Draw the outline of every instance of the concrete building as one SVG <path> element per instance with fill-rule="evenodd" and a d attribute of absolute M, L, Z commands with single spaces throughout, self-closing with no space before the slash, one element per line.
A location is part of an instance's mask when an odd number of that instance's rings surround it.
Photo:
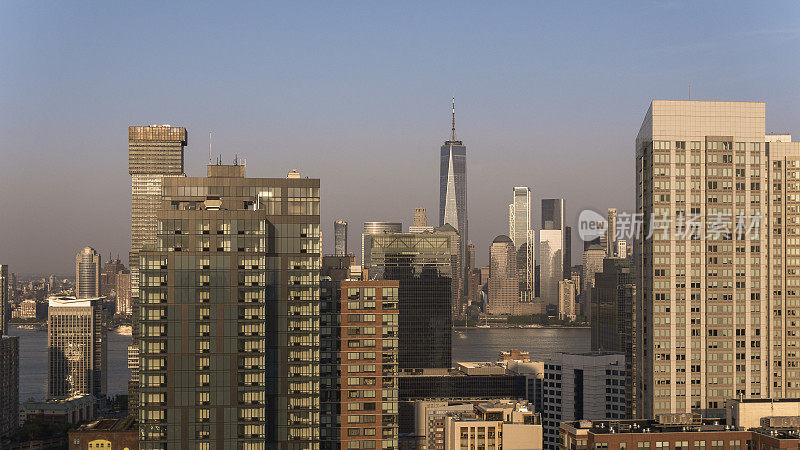
<path fill-rule="evenodd" d="M 513 200 L 509 207 L 509 236 L 513 242 L 517 255 L 517 266 L 519 277 L 519 288 L 521 299 L 525 301 L 531 301 L 534 296 L 535 288 L 534 283 L 535 253 L 535 232 L 532 227 L 531 194 L 529 187 L 513 187 Z"/>
<path fill-rule="evenodd" d="M 368 273 L 371 280 L 396 280 L 400 281 L 399 352 L 400 369 L 447 368 L 451 366 L 452 314 L 460 307 L 460 285 L 457 276 L 460 271 L 459 248 L 459 236 L 451 226 L 444 226 L 431 233 L 386 233 L 365 235 L 367 244 L 371 251 Z"/>
<path fill-rule="evenodd" d="M 132 283 L 130 271 L 125 270 L 125 271 L 117 273 L 115 279 L 116 286 L 115 290 L 116 294 L 116 314 L 121 315 L 131 315 L 133 311 L 131 297 L 131 283 Z"/>
<path fill-rule="evenodd" d="M 592 291 L 595 285 L 595 279 L 596 273 L 603 270 L 603 261 L 606 256 L 606 249 L 598 243 L 585 243 L 582 258 L 582 268 L 583 272 L 581 278 L 582 286 L 581 290 L 582 294 L 581 310 L 584 316 L 591 317 Z"/>
<path fill-rule="evenodd" d="M 636 403 L 635 399 L 637 366 L 636 329 L 635 301 L 636 295 L 635 274 L 631 258 L 605 258 L 603 271 L 595 274 L 595 286 L 592 290 L 591 321 L 591 351 L 619 352 L 625 354 L 626 394 L 626 407 L 629 417 L 637 417 Z"/>
<path fill-rule="evenodd" d="M 46 303 L 38 302 L 35 300 L 23 300 L 18 307 L 18 313 L 15 318 L 26 320 L 42 319 L 47 317 L 47 312 L 48 306 Z"/>
<path fill-rule="evenodd" d="M 761 426 L 762 419 L 769 417 L 800 417 L 800 399 L 728 399 L 726 402 L 726 424 L 735 427 L 746 429 L 756 428 Z"/>
<path fill-rule="evenodd" d="M 19 406 L 19 338 L 15 336 L 0 336 L 0 439 L 16 431 L 18 426 Z"/>
<path fill-rule="evenodd" d="M 471 412 L 455 412 L 446 414 L 441 422 L 442 433 L 434 437 L 434 446 L 429 448 L 440 450 L 459 450 L 467 448 L 478 448 L 488 450 L 537 450 L 542 449 L 542 427 L 539 413 L 534 412 L 531 404 L 524 402 L 502 402 L 478 403 Z"/>
<path fill-rule="evenodd" d="M 414 213 L 413 226 L 418 227 L 428 227 L 428 222 L 426 212 L 426 208 L 422 207 L 416 207 Z"/>
<path fill-rule="evenodd" d="M 726 399 L 800 397 L 800 385 L 793 381 L 799 374 L 796 369 L 800 356 L 795 350 L 800 323 L 790 318 L 799 312 L 794 287 L 800 282 L 794 235 L 797 230 L 793 201 L 797 189 L 792 179 L 799 174 L 800 144 L 788 142 L 790 137 L 765 135 L 765 103 L 755 102 L 663 101 L 652 101 L 636 140 L 637 188 L 637 213 L 658 219 L 646 224 L 634 247 L 637 275 L 637 323 L 642 357 L 640 394 L 643 416 L 694 411 L 709 414 L 722 414 Z"/>
<path fill-rule="evenodd" d="M 399 281 L 341 281 L 341 346 L 340 380 L 341 392 L 340 423 L 341 448 L 369 448 L 398 449 L 398 368 Z"/>
<path fill-rule="evenodd" d="M 174 447 L 187 448 L 318 448 L 320 396 L 319 366 L 320 254 L 320 181 L 291 171 L 287 178 L 247 178 L 244 165 L 208 165 L 206 177 L 164 177 L 156 224 L 155 246 L 140 251 L 140 274 L 145 283 L 140 286 L 140 375 L 139 414 L 141 445 L 150 448 Z"/>
<path fill-rule="evenodd" d="M 72 425 L 94 420 L 97 414 L 97 400 L 93 395 L 87 394 L 78 394 L 70 397 L 55 399 L 49 399 L 45 401 L 25 401 L 20 404 L 19 413 L 20 422 L 24 422 L 28 420 L 39 420 L 45 422 L 62 423 Z"/>
<path fill-rule="evenodd" d="M 100 279 L 101 265 L 101 257 L 92 247 L 85 247 L 75 256 L 75 278 L 76 276 L 75 288 L 76 298 L 95 298 L 100 297 L 101 285 Z"/>
<path fill-rule="evenodd" d="M 369 260 L 371 251 L 371 241 L 367 236 L 378 235 L 386 233 L 402 233 L 402 223 L 394 222 L 364 222 L 361 244 L 361 257 L 362 267 L 367 268 L 371 265 Z"/>
<path fill-rule="evenodd" d="M 468 234 L 467 191 L 467 175 L 466 168 L 467 162 L 466 147 L 461 140 L 456 140 L 455 125 L 455 108 L 453 99 L 452 123 L 450 139 L 444 142 L 440 149 L 440 190 L 439 227 L 443 227 L 448 224 L 456 230 L 460 238 L 459 250 L 459 261 L 466 261 L 466 247 L 469 241 Z M 462 282 L 466 277 L 465 267 L 461 267 L 458 277 Z"/>
<path fill-rule="evenodd" d="M 334 222 L 334 238 L 335 248 L 334 255 L 341 257 L 348 255 L 348 222 L 342 219 L 339 219 Z"/>
<path fill-rule="evenodd" d="M 540 295 L 544 304 L 553 314 L 557 314 L 558 296 L 558 282 L 564 279 L 565 229 L 564 209 L 565 205 L 563 199 L 542 199 L 542 225 L 539 235 Z"/>
<path fill-rule="evenodd" d="M 490 269 L 488 302 L 485 313 L 492 315 L 510 315 L 514 314 L 520 301 L 520 287 L 517 263 L 517 254 L 514 244 L 508 236 L 500 235 L 493 240 L 490 249 Z"/>
<path fill-rule="evenodd" d="M 576 320 L 578 313 L 578 307 L 576 304 L 576 293 L 577 289 L 575 283 L 571 279 L 559 281 L 559 291 L 558 314 L 558 319 Z"/>
<path fill-rule="evenodd" d="M 595 353 L 559 353 L 549 361 L 545 361 L 542 391 L 543 401 L 542 421 L 544 432 L 544 449 L 555 449 L 559 446 L 558 430 L 561 422 L 588 419 L 627 419 L 625 384 L 625 359 L 623 354 L 593 352 Z"/>
<path fill-rule="evenodd" d="M 11 316 L 11 306 L 10 302 L 11 286 L 8 265 L 0 265 L 0 338 L 8 333 L 8 321 Z"/>
<path fill-rule="evenodd" d="M 133 417 L 129 416 L 123 419 L 101 419 L 79 427 L 68 432 L 69 450 L 122 449 L 131 450 L 135 450 L 139 449 L 138 425 Z"/>
<path fill-rule="evenodd" d="M 110 259 L 104 264 L 100 274 L 100 296 L 109 297 L 109 296 L 116 297 L 116 278 L 117 274 L 126 271 L 126 268 L 119 258 L 114 259 Z"/>
<path fill-rule="evenodd" d="M 623 240 L 618 240 L 616 243 L 616 252 L 614 256 L 618 257 L 619 258 L 626 258 L 629 256 L 628 253 L 628 245 L 627 241 Z"/>
<path fill-rule="evenodd" d="M 107 345 L 102 298 L 51 297 L 49 301 L 48 314 L 48 399 L 62 399 L 84 394 L 99 397 L 106 396 L 107 376 Z"/>
<path fill-rule="evenodd" d="M 607 215 L 606 244 L 606 257 L 614 257 L 617 249 L 617 239 L 616 235 L 617 227 L 617 208 L 608 208 Z"/>

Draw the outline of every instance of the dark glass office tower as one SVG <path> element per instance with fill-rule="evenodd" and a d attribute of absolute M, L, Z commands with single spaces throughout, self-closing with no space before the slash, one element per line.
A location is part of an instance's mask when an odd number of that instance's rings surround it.
<path fill-rule="evenodd" d="M 141 321 L 140 360 L 140 449 L 185 448 L 319 449 L 319 343 L 320 283 L 319 179 L 291 178 L 245 178 L 243 166 L 210 165 L 207 177 L 165 177 L 157 221 L 158 233 L 154 245 L 140 252 L 140 307 Z"/>
<path fill-rule="evenodd" d="M 455 110 L 453 102 L 451 138 L 442 145 L 440 151 L 440 227 L 449 224 L 458 231 L 460 238 L 460 261 L 467 261 L 466 249 L 468 241 L 467 194 L 466 158 L 466 147 L 461 140 L 456 140 L 455 129 Z M 461 280 L 466 279 L 464 272 L 458 274 Z"/>
<path fill-rule="evenodd" d="M 452 305 L 456 301 L 453 297 L 455 274 L 459 272 L 458 260 L 459 242 L 457 233 L 450 227 L 443 227 L 433 232 L 419 233 L 389 233 L 367 236 L 371 241 L 371 249 L 369 273 L 371 279 L 399 280 L 399 369 L 451 368 Z"/>

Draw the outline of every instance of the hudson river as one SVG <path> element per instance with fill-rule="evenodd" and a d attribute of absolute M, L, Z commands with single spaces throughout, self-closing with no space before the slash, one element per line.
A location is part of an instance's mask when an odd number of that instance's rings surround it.
<path fill-rule="evenodd" d="M 472 328 L 453 332 L 452 353 L 453 361 L 495 361 L 500 351 L 517 349 L 530 352 L 532 359 L 537 360 L 546 359 L 556 352 L 581 352 L 590 350 L 590 329 L 567 328 Z M 42 399 L 46 396 L 47 362 L 47 331 L 43 329 L 22 329 L 12 324 L 9 335 L 20 336 L 20 402 L 25 401 L 31 397 Z M 127 348 L 130 343 L 130 335 L 121 334 L 116 331 L 110 331 L 107 336 L 108 340 L 107 354 L 109 371 L 107 380 L 108 396 L 127 393 L 127 383 L 129 376 L 127 365 Z"/>

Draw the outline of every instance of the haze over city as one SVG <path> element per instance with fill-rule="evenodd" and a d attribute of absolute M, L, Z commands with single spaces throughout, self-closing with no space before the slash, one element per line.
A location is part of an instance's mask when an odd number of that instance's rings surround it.
<path fill-rule="evenodd" d="M 290 168 L 321 181 L 324 250 L 332 252 L 333 220 L 342 217 L 350 222 L 350 243 L 355 252 L 362 221 L 388 220 L 410 225 L 414 206 L 426 206 L 431 222 L 438 222 L 438 149 L 450 134 L 450 97 L 456 96 L 456 133 L 468 148 L 470 236 L 483 266 L 492 237 L 507 232 L 507 206 L 514 185 L 531 186 L 537 227 L 539 198 L 564 197 L 570 225 L 582 208 L 634 210 L 634 139 L 651 99 L 687 99 L 714 100 L 763 101 L 767 103 L 767 131 L 800 130 L 798 3 L 794 2 L 612 3 L 581 2 L 573 7 L 541 2 L 506 4 L 347 4 L 261 5 L 131 3 L 123 4 L 0 4 L 1 95 L 0 122 L 0 209 L 2 216 L 0 256 L 19 273 L 72 273 L 75 254 L 85 245 L 126 260 L 130 245 L 130 177 L 128 173 L 127 126 L 165 124 L 187 127 L 190 138 L 185 157 L 187 175 L 203 176 L 208 158 L 209 132 L 213 130 L 213 153 L 227 162 L 246 157 L 248 175 L 283 177 Z"/>

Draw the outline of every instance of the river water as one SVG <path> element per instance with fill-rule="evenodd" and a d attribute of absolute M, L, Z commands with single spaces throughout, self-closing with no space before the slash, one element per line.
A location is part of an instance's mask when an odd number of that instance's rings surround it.
<path fill-rule="evenodd" d="M 19 363 L 20 377 L 19 396 L 20 402 L 25 401 L 32 397 L 38 400 L 42 399 L 46 396 L 47 388 L 48 355 L 47 348 L 47 329 L 24 329 L 12 324 L 9 328 L 9 336 L 19 336 Z M 116 331 L 108 331 L 107 336 L 107 392 L 110 397 L 119 394 L 127 394 L 127 385 L 130 375 L 127 365 L 127 348 L 130 344 L 131 338 L 130 334 L 122 334 Z"/>
<path fill-rule="evenodd" d="M 452 361 L 496 361 L 500 351 L 516 349 L 530 352 L 532 360 L 545 360 L 557 352 L 584 352 L 590 349 L 590 329 L 568 328 L 472 328 L 455 331 L 452 340 Z M 9 335 L 20 337 L 20 401 L 25 401 L 29 398 L 43 399 L 46 395 L 47 365 L 47 331 L 42 329 L 24 329 L 11 325 Z M 129 377 L 129 371 L 127 365 L 127 348 L 131 341 L 130 335 L 111 330 L 107 336 L 108 342 L 107 353 L 108 363 L 107 391 L 109 396 L 127 393 L 127 384 Z"/>

